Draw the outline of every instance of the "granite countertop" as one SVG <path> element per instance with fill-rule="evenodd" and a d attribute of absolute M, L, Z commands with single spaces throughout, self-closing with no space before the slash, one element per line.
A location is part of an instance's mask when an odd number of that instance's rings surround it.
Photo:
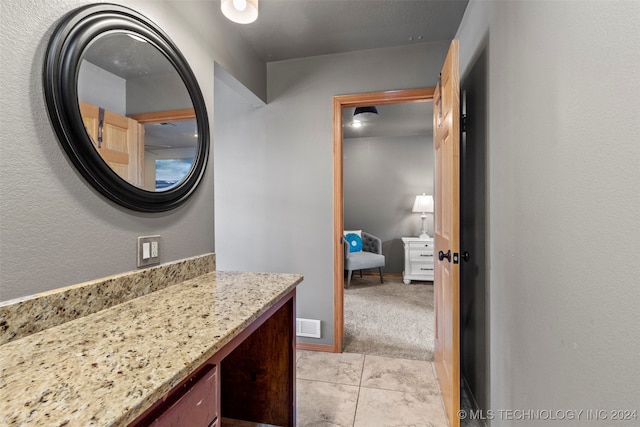
<path fill-rule="evenodd" d="M 8 343 L 0 346 L 0 412 L 4 425 L 63 426 L 126 426 L 214 354 L 302 281 L 302 276 L 290 274 L 211 272 L 112 307 Z"/>

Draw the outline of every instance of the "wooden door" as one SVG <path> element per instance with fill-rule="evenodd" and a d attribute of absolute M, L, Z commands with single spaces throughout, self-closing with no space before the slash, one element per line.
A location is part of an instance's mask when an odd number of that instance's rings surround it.
<path fill-rule="evenodd" d="M 130 118 L 122 116 L 107 110 L 103 110 L 102 127 L 100 123 L 100 107 L 82 102 L 80 102 L 80 110 L 85 126 L 94 146 L 105 162 L 121 177 L 132 184 L 143 188 L 143 165 L 144 145 L 143 141 L 144 129 L 138 122 Z"/>
<path fill-rule="evenodd" d="M 460 273 L 459 254 L 459 243 L 460 141 L 459 66 L 458 40 L 453 40 L 443 66 L 440 81 L 434 95 L 434 127 L 435 173 L 434 185 L 435 201 L 435 246 L 436 256 L 435 267 L 434 296 L 436 319 L 435 342 L 435 365 L 450 427 L 457 427 L 461 424 L 458 415 L 460 401 L 459 282 Z"/>

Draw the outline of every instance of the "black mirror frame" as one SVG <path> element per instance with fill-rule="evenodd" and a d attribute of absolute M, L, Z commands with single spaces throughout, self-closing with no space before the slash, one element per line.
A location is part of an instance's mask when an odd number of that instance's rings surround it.
<path fill-rule="evenodd" d="M 98 191 L 111 200 L 129 209 L 144 212 L 160 212 L 174 209 L 186 201 L 193 193 L 204 175 L 209 155 L 209 132 L 208 117 L 203 97 L 196 79 L 186 60 L 172 41 L 159 27 L 139 13 L 123 6 L 105 3 L 85 6 L 77 9 L 65 16 L 53 32 L 46 54 L 44 72 L 44 90 L 48 113 L 57 137 L 71 161 L 87 181 Z M 153 192 L 139 188 L 121 178 L 104 162 L 94 147 L 84 126 L 79 107 L 77 82 L 82 54 L 92 40 L 104 33 L 119 30 L 129 31 L 141 35 L 166 56 L 181 77 L 189 93 L 195 110 L 198 135 L 198 147 L 190 172 L 179 184 L 168 190 Z"/>

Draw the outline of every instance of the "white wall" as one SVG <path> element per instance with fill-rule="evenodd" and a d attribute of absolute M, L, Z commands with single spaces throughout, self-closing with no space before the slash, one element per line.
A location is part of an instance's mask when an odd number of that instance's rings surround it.
<path fill-rule="evenodd" d="M 87 0 L 23 0 L 1 2 L 0 48 L 2 60 L 0 64 L 0 244 L 0 301 L 136 269 L 136 236 L 152 234 L 161 234 L 163 244 L 161 261 L 165 262 L 214 251 L 213 173 L 211 160 L 200 188 L 186 204 L 170 212 L 158 214 L 137 213 L 114 205 L 92 189 L 75 170 L 56 139 L 46 113 L 42 82 L 42 67 L 48 41 L 58 20 L 67 12 L 91 1 Z M 213 3 L 201 2 L 127 0 L 118 2 L 133 7 L 163 28 L 179 47 L 191 66 L 199 82 L 212 124 L 214 59 L 227 65 L 229 69 L 243 68 L 242 76 L 250 85 L 266 87 L 265 66 L 252 66 L 261 64 L 253 52 L 236 39 L 226 39 L 215 19 Z M 200 25 L 201 17 L 209 7 L 213 13 L 205 25 Z"/>
<path fill-rule="evenodd" d="M 462 75 L 487 41 L 489 56 L 489 123 L 488 168 L 489 174 L 488 227 L 489 239 L 490 405 L 492 410 L 511 409 L 638 409 L 640 386 L 637 379 L 640 342 L 638 333 L 640 226 L 636 213 L 640 210 L 640 145 L 636 134 L 640 124 L 640 79 L 636 78 L 640 63 L 640 2 L 484 2 L 471 0 L 459 31 Z M 492 425 L 540 425 L 540 421 L 513 421 L 497 415 Z M 600 426 L 614 421 L 589 421 L 584 414 L 579 425 Z"/>
<path fill-rule="evenodd" d="M 313 343 L 333 344 L 333 182 L 332 99 L 333 95 L 435 86 L 449 42 L 321 56 L 268 63 L 268 105 L 255 109 L 246 101 L 224 119 L 218 115 L 218 95 L 222 92 L 216 91 L 216 110 L 214 155 L 216 164 L 216 242 L 218 269 L 230 269 L 297 272 L 306 277 L 298 291 L 297 316 L 322 320 L 322 338 Z M 232 96 L 230 103 L 220 99 L 220 105 L 229 106 L 234 103 Z"/>

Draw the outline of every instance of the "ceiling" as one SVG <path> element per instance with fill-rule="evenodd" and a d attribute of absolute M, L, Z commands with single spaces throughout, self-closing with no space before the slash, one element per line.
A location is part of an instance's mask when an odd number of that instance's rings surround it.
<path fill-rule="evenodd" d="M 244 39 L 265 62 L 369 49 L 450 40 L 454 37 L 469 0 L 261 0 L 259 4 L 259 17 L 255 22 L 246 25 L 233 23 L 224 18 L 219 6 L 212 8 L 227 30 Z M 85 53 L 85 59 L 126 79 L 173 72 L 171 64 L 150 45 L 138 37 L 115 33 L 97 39 Z M 221 0 L 208 0 L 218 4 Z"/>
<path fill-rule="evenodd" d="M 197 145 L 197 127 L 195 119 L 185 121 L 177 121 L 157 123 L 151 123 L 145 124 L 145 150 L 155 152 L 165 149 L 178 149 L 187 148 L 195 150 Z"/>
<path fill-rule="evenodd" d="M 469 0 L 259 0 L 259 18 L 249 25 L 233 24 L 230 28 L 248 42 L 262 59 L 267 62 L 361 50 L 450 40 L 454 38 Z M 377 106 L 379 114 L 377 119 L 359 128 L 351 127 L 354 108 L 345 108 L 343 112 L 344 138 L 426 135 L 432 135 L 432 102 L 421 102 L 393 105 Z M 222 16 L 218 6 L 217 12 Z"/>
<path fill-rule="evenodd" d="M 374 120 L 363 122 L 361 127 L 352 127 L 354 108 L 343 108 L 343 135 L 344 139 L 367 137 L 388 137 L 426 135 L 432 135 L 433 131 L 433 102 L 413 102 L 411 103 L 395 104 L 376 106 L 379 115 Z"/>
<path fill-rule="evenodd" d="M 264 0 L 260 0 L 258 20 L 248 25 L 235 24 L 238 34 L 246 40 L 263 60 L 267 62 L 319 55 L 453 39 L 469 0 Z M 221 14 L 218 6 L 217 13 Z"/>
<path fill-rule="evenodd" d="M 453 39 L 469 0 L 260 0 L 258 20 L 248 25 L 232 23 L 223 18 L 219 6 L 214 9 L 224 21 L 226 28 L 247 41 L 265 62 L 361 50 L 447 40 Z M 97 40 L 85 54 L 85 59 L 125 79 L 175 72 L 169 62 L 149 44 L 123 34 L 113 34 Z M 353 108 L 344 110 L 344 138 L 378 136 L 398 136 L 432 134 L 431 103 L 409 103 L 411 104 L 378 106 L 379 118 L 358 129 L 351 127 Z M 192 134 L 191 129 L 182 129 L 183 124 L 177 123 L 175 127 L 163 127 L 161 134 Z M 169 142 L 158 140 L 156 149 L 161 149 Z M 217 3 L 221 0 L 208 0 Z M 157 129 L 148 129 L 152 133 Z"/>
<path fill-rule="evenodd" d="M 138 36 L 123 32 L 111 32 L 95 39 L 83 53 L 83 59 L 126 80 L 131 79 L 170 74 L 176 74 L 174 67 L 164 55 L 154 46 Z"/>

